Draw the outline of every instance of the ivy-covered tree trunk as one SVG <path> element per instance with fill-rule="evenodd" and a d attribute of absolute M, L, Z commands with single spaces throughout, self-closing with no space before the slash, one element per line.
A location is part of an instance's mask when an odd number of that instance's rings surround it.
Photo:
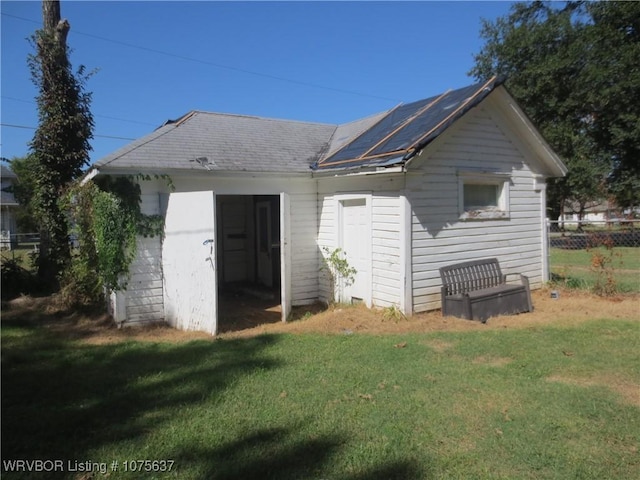
<path fill-rule="evenodd" d="M 30 144 L 31 154 L 34 159 L 34 212 L 41 226 L 41 244 L 39 264 L 39 275 L 46 282 L 55 283 L 71 259 L 66 216 L 58 202 L 70 182 L 81 175 L 83 167 L 88 164 L 90 147 L 89 141 L 92 137 L 93 119 L 89 108 L 91 97 L 83 88 L 86 78 L 83 67 L 79 68 L 77 74 L 73 74 L 68 57 L 67 38 L 70 28 L 69 21 L 60 18 L 60 1 L 42 1 L 43 29 L 36 31 L 32 38 L 36 53 L 28 58 L 33 80 L 39 91 L 37 99 L 39 118 L 38 127 Z"/>

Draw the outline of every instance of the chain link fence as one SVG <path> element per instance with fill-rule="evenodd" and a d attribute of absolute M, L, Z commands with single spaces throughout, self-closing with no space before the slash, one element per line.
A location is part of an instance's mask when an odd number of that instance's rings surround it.
<path fill-rule="evenodd" d="M 640 220 L 619 220 L 614 221 L 562 222 L 548 221 L 549 257 L 549 265 L 551 281 L 557 284 L 571 288 L 589 289 L 599 294 L 608 295 L 619 293 L 640 293 Z"/>

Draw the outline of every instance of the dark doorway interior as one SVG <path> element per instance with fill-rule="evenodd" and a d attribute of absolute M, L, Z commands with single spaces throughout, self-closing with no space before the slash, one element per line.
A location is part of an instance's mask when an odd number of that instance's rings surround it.
<path fill-rule="evenodd" d="M 250 328 L 259 324 L 281 321 L 280 276 L 280 201 L 278 195 L 218 195 L 216 204 L 217 232 L 218 304 L 218 332 L 225 332 Z"/>

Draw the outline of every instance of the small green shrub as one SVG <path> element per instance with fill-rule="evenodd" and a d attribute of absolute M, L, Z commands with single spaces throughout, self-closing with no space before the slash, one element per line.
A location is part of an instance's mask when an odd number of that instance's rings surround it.
<path fill-rule="evenodd" d="M 331 299 L 330 297 L 329 303 L 333 304 L 336 300 L 335 295 L 335 288 L 339 281 L 343 281 L 345 286 L 351 286 L 355 281 L 356 269 L 350 266 L 346 258 L 344 258 L 344 253 L 341 248 L 337 248 L 332 251 L 327 247 L 322 247 L 326 255 L 323 256 L 323 265 L 320 270 L 324 270 L 329 272 L 330 293 Z"/>

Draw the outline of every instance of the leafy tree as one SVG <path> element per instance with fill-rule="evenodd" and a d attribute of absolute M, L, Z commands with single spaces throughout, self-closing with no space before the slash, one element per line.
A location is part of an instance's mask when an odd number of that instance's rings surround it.
<path fill-rule="evenodd" d="M 588 3 L 584 5 L 592 21 L 584 27 L 587 38 L 592 39 L 594 44 L 588 51 L 589 61 L 584 73 L 586 82 L 589 87 L 585 91 L 585 98 L 593 111 L 592 136 L 611 156 L 614 165 L 608 179 L 609 189 L 620 206 L 630 208 L 640 206 L 640 67 L 640 2 L 623 2 L 617 1 Z"/>
<path fill-rule="evenodd" d="M 32 201 L 34 197 L 35 183 L 35 179 L 33 173 L 35 170 L 35 159 L 31 156 L 15 157 L 8 161 L 17 178 L 11 188 L 11 191 L 19 204 L 16 214 L 16 218 L 20 231 L 25 232 L 38 232 L 39 226 L 34 216 Z"/>
<path fill-rule="evenodd" d="M 34 193 L 32 202 L 34 213 L 41 225 L 41 256 L 39 264 L 39 275 L 44 279 L 50 281 L 58 280 L 63 269 L 69 264 L 70 256 L 67 219 L 58 202 L 68 184 L 82 173 L 82 168 L 88 164 L 93 127 L 93 119 L 90 109 L 91 94 L 84 91 L 84 85 L 87 79 L 82 65 L 74 75 L 68 56 L 67 37 L 70 27 L 68 21 L 60 19 L 60 1 L 46 1 L 42 1 L 43 27 L 31 37 L 36 53 L 28 58 L 33 81 L 40 91 L 37 98 L 39 118 L 39 125 L 30 144 L 31 155 L 33 162 Z"/>
<path fill-rule="evenodd" d="M 606 195 L 606 189 L 613 193 L 621 206 L 637 205 L 637 189 L 640 171 L 638 164 L 640 141 L 640 71 L 637 65 L 640 57 L 639 42 L 640 2 L 577 2 L 553 3 L 536 1 L 514 4 L 506 17 L 500 17 L 494 22 L 483 20 L 481 36 L 486 42 L 475 58 L 476 64 L 469 74 L 481 80 L 497 75 L 507 76 L 506 86 L 538 127 L 546 139 L 565 160 L 569 169 L 567 177 L 550 181 L 549 195 L 550 217 L 557 217 L 565 201 L 572 200 L 583 206 L 586 202 Z"/>

